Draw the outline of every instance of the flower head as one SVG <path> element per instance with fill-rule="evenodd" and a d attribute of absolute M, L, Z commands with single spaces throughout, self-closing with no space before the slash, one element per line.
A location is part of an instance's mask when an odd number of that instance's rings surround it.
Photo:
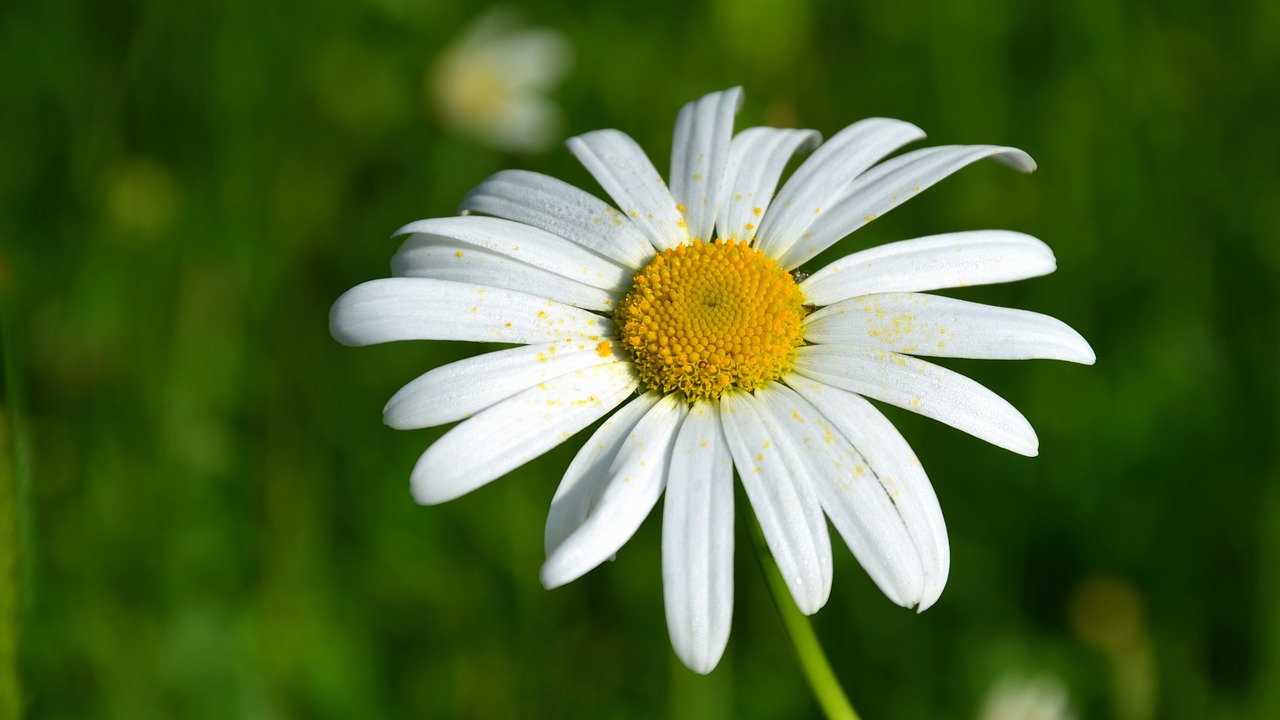
<path fill-rule="evenodd" d="M 439 58 L 428 77 L 430 95 L 442 119 L 452 130 L 472 136 L 500 150 L 524 152 L 544 149 L 554 139 L 560 120 L 559 110 L 545 95 L 567 71 L 570 53 L 568 41 L 556 31 L 539 28 L 521 28 L 510 13 L 500 8 L 486 14 Z"/>
<path fill-rule="evenodd" d="M 1029 678 L 1021 678 L 1011 675 L 1002 679 L 990 690 L 978 715 L 978 720 L 1071 720 L 1075 717 L 1070 708 L 1070 698 L 1066 686 L 1056 677 L 1045 675 Z"/>
<path fill-rule="evenodd" d="M 1052 317 L 927 294 L 928 290 L 1017 280 L 1053 272 L 1054 255 L 1039 239 L 1008 231 L 960 232 L 901 241 L 847 255 L 801 279 L 791 271 L 847 235 L 965 165 L 987 157 L 1029 172 L 1035 163 L 1019 149 L 984 145 L 932 147 L 883 159 L 924 134 L 913 125 L 892 119 L 861 120 L 820 145 L 815 131 L 758 127 L 732 133 L 742 90 L 735 88 L 690 102 L 677 118 L 669 187 L 636 142 L 616 129 L 571 137 L 567 144 L 618 206 L 548 176 L 517 170 L 498 172 L 461 202 L 462 217 L 420 220 L 396 232 L 407 237 L 392 263 L 394 277 L 359 284 L 334 303 L 330 325 L 335 339 L 353 345 L 416 339 L 495 341 L 521 345 L 434 368 L 397 392 L 383 411 L 387 424 L 404 430 L 461 421 L 423 454 L 411 475 L 414 498 L 427 505 L 453 499 L 504 475 L 607 415 L 568 467 L 548 512 L 542 581 L 552 588 L 576 579 L 618 552 L 663 495 L 663 579 L 669 632 L 677 655 L 695 671 L 710 672 L 726 648 L 732 610 L 733 480 L 735 469 L 798 608 L 810 615 L 826 603 L 831 586 L 832 555 L 827 518 L 883 593 L 900 605 L 924 610 L 938 600 L 949 571 L 949 545 L 938 501 L 920 464 L 903 438 L 867 398 L 915 411 L 1023 455 L 1036 455 L 1038 442 L 1027 420 L 1007 402 L 973 381 L 917 356 L 1020 359 L 1045 357 L 1092 364 L 1094 353 L 1078 334 Z M 777 189 L 789 158 L 807 149 L 813 154 Z"/>

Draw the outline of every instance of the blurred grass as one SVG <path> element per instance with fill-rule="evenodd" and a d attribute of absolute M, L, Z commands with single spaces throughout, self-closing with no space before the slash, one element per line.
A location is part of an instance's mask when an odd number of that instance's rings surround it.
<path fill-rule="evenodd" d="M 466 344 L 413 344 L 350 350 L 328 339 L 326 309 L 347 286 L 387 273 L 391 230 L 412 219 L 450 214 L 467 189 L 503 166 L 530 168 L 593 188 L 566 151 L 513 158 L 443 132 L 425 104 L 422 83 L 428 64 L 482 7 L 393 0 L 347 3 L 53 2 L 0 9 L 0 282 L 12 329 L 1 349 L 23 377 L 5 379 L 3 416 L 30 429 L 31 537 L 14 532 L 12 479 L 0 495 L 0 558 L 26 557 L 24 568 L 5 570 L 0 612 L 21 611 L 20 690 L 0 671 L 0 715 L 22 702 L 28 717 L 796 717 L 816 713 L 740 536 L 734 632 L 723 665 L 705 679 L 682 670 L 668 647 L 661 603 L 658 520 L 650 520 L 614 562 L 565 588 L 545 593 L 537 581 L 544 511 L 575 442 L 472 495 L 441 507 L 416 508 L 406 492 L 412 461 L 440 430 L 398 434 L 379 424 L 379 405 L 417 372 L 477 351 Z M 918 618 L 883 599 L 847 553 L 839 554 L 832 601 L 814 623 L 853 701 L 866 718 L 969 717 L 1003 675 L 1050 672 L 1064 680 L 1080 717 L 1142 717 L 1119 702 L 1115 652 L 1087 644 L 1070 611 L 1092 577 L 1117 578 L 1141 600 L 1137 631 L 1154 651 L 1155 717 L 1280 718 L 1277 506 L 1280 460 L 1276 320 L 1280 305 L 1280 141 L 1272 127 L 1280 84 L 1280 8 L 1258 0 L 1219 7 L 1189 0 L 1154 5 L 1017 4 L 994 0 L 919 5 L 654 1 L 632 6 L 525 4 L 528 20 L 566 33 L 577 64 L 559 92 L 570 134 L 612 126 L 631 132 L 665 171 L 675 111 L 691 97 L 736 83 L 748 88 L 739 128 L 766 120 L 834 131 L 865 115 L 903 117 L 928 130 L 934 143 L 1000 142 L 1028 149 L 1042 168 L 1031 177 L 975 166 L 843 242 L 828 258 L 868 244 L 944 231 L 1000 226 L 1040 236 L 1058 252 L 1059 273 L 1023 284 L 963 291 L 963 297 L 1043 311 L 1068 321 L 1094 344 L 1100 363 L 1092 369 L 1049 363 L 952 363 L 1012 400 L 1040 431 L 1041 458 L 1019 459 L 909 413 L 892 413 L 936 482 L 955 552 L 950 586 L 937 606 Z"/>

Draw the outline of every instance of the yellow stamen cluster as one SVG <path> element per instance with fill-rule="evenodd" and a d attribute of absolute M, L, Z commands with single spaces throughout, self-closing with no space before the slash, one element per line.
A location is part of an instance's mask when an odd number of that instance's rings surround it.
<path fill-rule="evenodd" d="M 663 393 L 682 392 L 690 401 L 718 397 L 731 386 L 749 390 L 781 377 L 792 368 L 796 348 L 802 344 L 803 296 L 790 274 L 747 243 L 721 239 L 711 243 L 697 242 L 662 251 L 634 277 L 634 284 L 614 313 L 623 344 L 630 352 L 642 383 Z"/>

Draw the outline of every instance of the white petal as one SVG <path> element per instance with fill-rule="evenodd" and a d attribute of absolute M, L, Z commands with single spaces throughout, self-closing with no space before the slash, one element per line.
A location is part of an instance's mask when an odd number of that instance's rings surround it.
<path fill-rule="evenodd" d="M 546 523 L 544 539 L 545 553 L 549 556 L 583 523 L 611 477 L 608 473 L 623 443 L 631 434 L 636 424 L 661 398 L 661 394 L 650 392 L 631 400 L 603 423 L 580 449 L 569 466 L 552 500 Z"/>
<path fill-rule="evenodd" d="M 458 497 L 486 484 L 550 450 L 613 409 L 635 390 L 637 381 L 629 363 L 615 363 L 578 370 L 533 387 L 492 406 L 454 427 L 425 451 L 410 476 L 414 498 L 421 504 L 438 504 Z"/>
<path fill-rule="evenodd" d="M 438 367 L 420 376 L 400 389 L 389 401 L 383 411 L 384 422 L 395 429 L 414 429 L 434 426 L 463 419 L 529 388 L 571 372 L 594 366 L 630 361 L 620 343 L 605 341 L 599 344 L 583 340 L 564 340 L 547 344 L 524 346 L 483 354 Z"/>
<path fill-rule="evenodd" d="M 834 428 L 827 418 L 794 391 L 775 382 L 756 391 L 756 396 L 772 415 L 779 431 L 774 437 L 785 453 L 794 457 L 816 492 L 826 513 L 852 552 L 882 592 L 899 606 L 910 607 L 919 603 L 923 593 L 924 573 L 919 553 L 890 497 L 861 456 L 839 430 Z"/>
<path fill-rule="evenodd" d="M 950 558 L 947 531 L 936 495 L 919 461 L 901 434 L 871 403 L 859 396 L 792 373 L 785 381 L 814 406 L 862 455 L 889 497 L 912 539 L 920 559 L 924 573 L 924 584 L 917 608 L 921 612 L 934 604 L 945 586 L 949 571 Z"/>
<path fill-rule="evenodd" d="M 632 222 L 609 204 L 574 186 L 549 176 L 522 170 L 504 170 L 486 179 L 464 198 L 459 209 L 461 213 L 479 212 L 534 226 L 601 254 L 632 270 L 639 270 L 653 258 L 653 246 Z"/>
<path fill-rule="evenodd" d="M 878 349 L 849 345 L 808 345 L 798 349 L 794 370 L 810 378 L 906 409 L 937 420 L 998 446 L 1026 456 L 1036 456 L 1039 441 L 1027 420 L 1010 404 L 973 380 L 941 367 L 912 357 Z"/>
<path fill-rule="evenodd" d="M 825 208 L 802 238 L 778 262 L 788 269 L 798 266 L 837 241 L 911 198 L 926 188 L 973 162 L 989 157 L 1023 172 L 1032 172 L 1036 166 L 1030 156 L 1016 148 L 986 145 L 942 146 L 921 149 L 890 159 L 860 176 L 845 188 L 829 210 Z"/>
<path fill-rule="evenodd" d="M 1061 321 L 1043 314 L 970 302 L 947 297 L 918 293 L 885 293 L 854 297 L 820 309 L 804 320 L 804 338 L 814 344 L 854 344 L 916 355 L 984 359 L 1055 359 L 1087 364 L 1095 362 L 1094 353 L 1084 338 Z"/>
<path fill-rule="evenodd" d="M 608 480 L 591 503 L 581 524 L 550 553 L 541 569 L 541 580 L 547 588 L 557 587 L 580 577 L 611 557 L 630 539 L 656 503 L 663 490 L 676 432 L 687 410 L 685 402 L 674 395 L 668 395 L 657 403 L 636 425 L 623 443 L 607 472 Z"/>
<path fill-rule="evenodd" d="M 613 323 L 607 318 L 551 300 L 519 292 L 440 280 L 416 278 L 387 278 L 365 282 L 349 290 L 336 300 L 330 314 L 330 330 L 334 338 L 343 344 L 356 346 L 403 340 L 456 340 L 511 343 L 536 343 L 572 338 L 599 340 L 614 333 Z"/>
<path fill-rule="evenodd" d="M 756 127 L 743 130 L 734 137 L 731 145 L 722 189 L 717 222 L 720 237 L 745 241 L 755 238 L 785 166 L 796 153 L 813 149 L 821 142 L 821 135 L 813 130 L 781 129 L 766 127 Z"/>
<path fill-rule="evenodd" d="M 632 273 L 619 265 L 578 245 L 536 227 L 499 218 L 475 216 L 422 219 L 398 229 L 396 236 L 418 233 L 446 237 L 495 252 L 573 280 L 602 289 L 620 291 L 629 287 Z M 411 262 L 406 256 L 412 256 L 419 244 L 412 236 L 402 245 L 392 264 Z"/>
<path fill-rule="evenodd" d="M 689 237 L 682 217 L 663 179 L 640 147 L 632 138 L 617 130 L 607 129 L 594 131 L 568 139 L 566 145 L 612 198 L 622 212 L 634 221 L 656 248 L 666 249 L 688 242 Z"/>
<path fill-rule="evenodd" d="M 765 218 L 760 233 L 760 247 L 769 257 L 781 258 L 801 239 L 809 228 L 846 190 L 849 183 L 879 160 L 906 144 L 924 138 L 924 133 L 918 127 L 902 121 L 883 118 L 869 118 L 846 127 L 817 149 L 786 182 Z"/>
<path fill-rule="evenodd" d="M 415 234 L 406 241 L 392 261 L 393 276 L 437 279 L 519 291 L 590 310 L 612 310 L 614 293 L 569 279 L 555 273 L 532 266 L 508 256 L 442 236 Z"/>
<path fill-rule="evenodd" d="M 772 555 L 800 610 L 807 615 L 816 612 L 827 602 L 831 586 L 832 556 L 829 537 L 820 501 L 808 479 L 804 475 L 800 461 L 785 443 L 776 442 L 781 430 L 761 400 L 746 392 L 727 392 L 721 397 L 720 414 L 725 435 L 736 467 Z"/>
<path fill-rule="evenodd" d="M 726 162 L 733 133 L 734 118 L 742 103 L 743 93 L 741 86 L 724 91 L 710 94 L 686 104 L 678 114 L 673 141 L 670 182 L 671 193 L 678 206 L 682 206 L 688 234 L 693 238 L 711 242 Z"/>
<path fill-rule="evenodd" d="M 890 243 L 855 253 L 835 261 L 818 270 L 799 285 L 807 302 L 822 306 L 859 295 L 881 292 L 913 292 L 1015 281 L 1052 273 L 1057 266 L 1051 249 L 1038 239 L 1021 233 L 999 230 L 950 233 Z"/>
<path fill-rule="evenodd" d="M 662 536 L 663 589 L 667 623 L 673 648 L 684 664 L 696 672 L 707 674 L 719 663 L 730 634 L 733 604 L 733 464 L 714 403 L 696 402 L 682 424 L 673 449 L 664 502 Z"/>

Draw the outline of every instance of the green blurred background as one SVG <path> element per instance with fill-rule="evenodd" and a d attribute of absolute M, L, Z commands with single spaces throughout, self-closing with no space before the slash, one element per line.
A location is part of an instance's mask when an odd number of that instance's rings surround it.
<path fill-rule="evenodd" d="M 0 718 L 808 717 L 817 715 L 739 527 L 734 631 L 722 665 L 708 678 L 684 670 L 669 648 L 663 619 L 657 513 L 612 563 L 553 593 L 537 582 L 546 505 L 579 439 L 484 489 L 442 507 L 416 507 L 407 490 L 413 460 L 442 430 L 397 433 L 380 424 L 381 403 L 420 371 L 477 351 L 461 342 L 344 349 L 327 336 L 328 305 L 352 284 L 388 274 L 392 230 L 413 219 L 450 214 L 468 189 L 502 167 L 532 168 L 600 192 L 563 148 L 512 156 L 446 130 L 423 87 L 433 62 L 486 8 L 439 2 L 99 2 L 52 0 L 0 9 L 0 289 L 4 375 L 0 441 Z M 1041 434 L 1041 457 L 1023 459 L 906 412 L 890 412 L 931 474 L 948 522 L 955 559 L 942 601 L 919 617 L 888 602 L 841 547 L 831 601 L 813 621 L 849 694 L 865 718 L 976 718 L 993 688 L 1010 679 L 1052 678 L 1079 718 L 1280 718 L 1280 374 L 1276 338 L 1280 304 L 1280 5 L 1272 1 L 1065 4 L 951 0 L 935 4 L 660 0 L 586 8 L 561 0 L 516 6 L 528 24 L 557 29 L 573 47 L 574 65 L 551 97 L 565 109 L 564 136 L 608 126 L 631 132 L 665 173 L 675 112 L 687 99 L 738 83 L 748 91 L 738 127 L 767 122 L 834 131 L 866 115 L 901 117 L 924 127 L 933 143 L 995 142 L 1026 148 L 1041 164 L 1029 178 L 989 163 L 971 167 L 840 244 L 824 260 L 876 243 L 946 231 L 1000 227 L 1036 234 L 1056 250 L 1060 271 L 1046 278 L 956 295 L 1051 313 L 1082 331 L 1100 358 L 1094 368 L 1055 363 L 950 362 L 1018 405 Z"/>

